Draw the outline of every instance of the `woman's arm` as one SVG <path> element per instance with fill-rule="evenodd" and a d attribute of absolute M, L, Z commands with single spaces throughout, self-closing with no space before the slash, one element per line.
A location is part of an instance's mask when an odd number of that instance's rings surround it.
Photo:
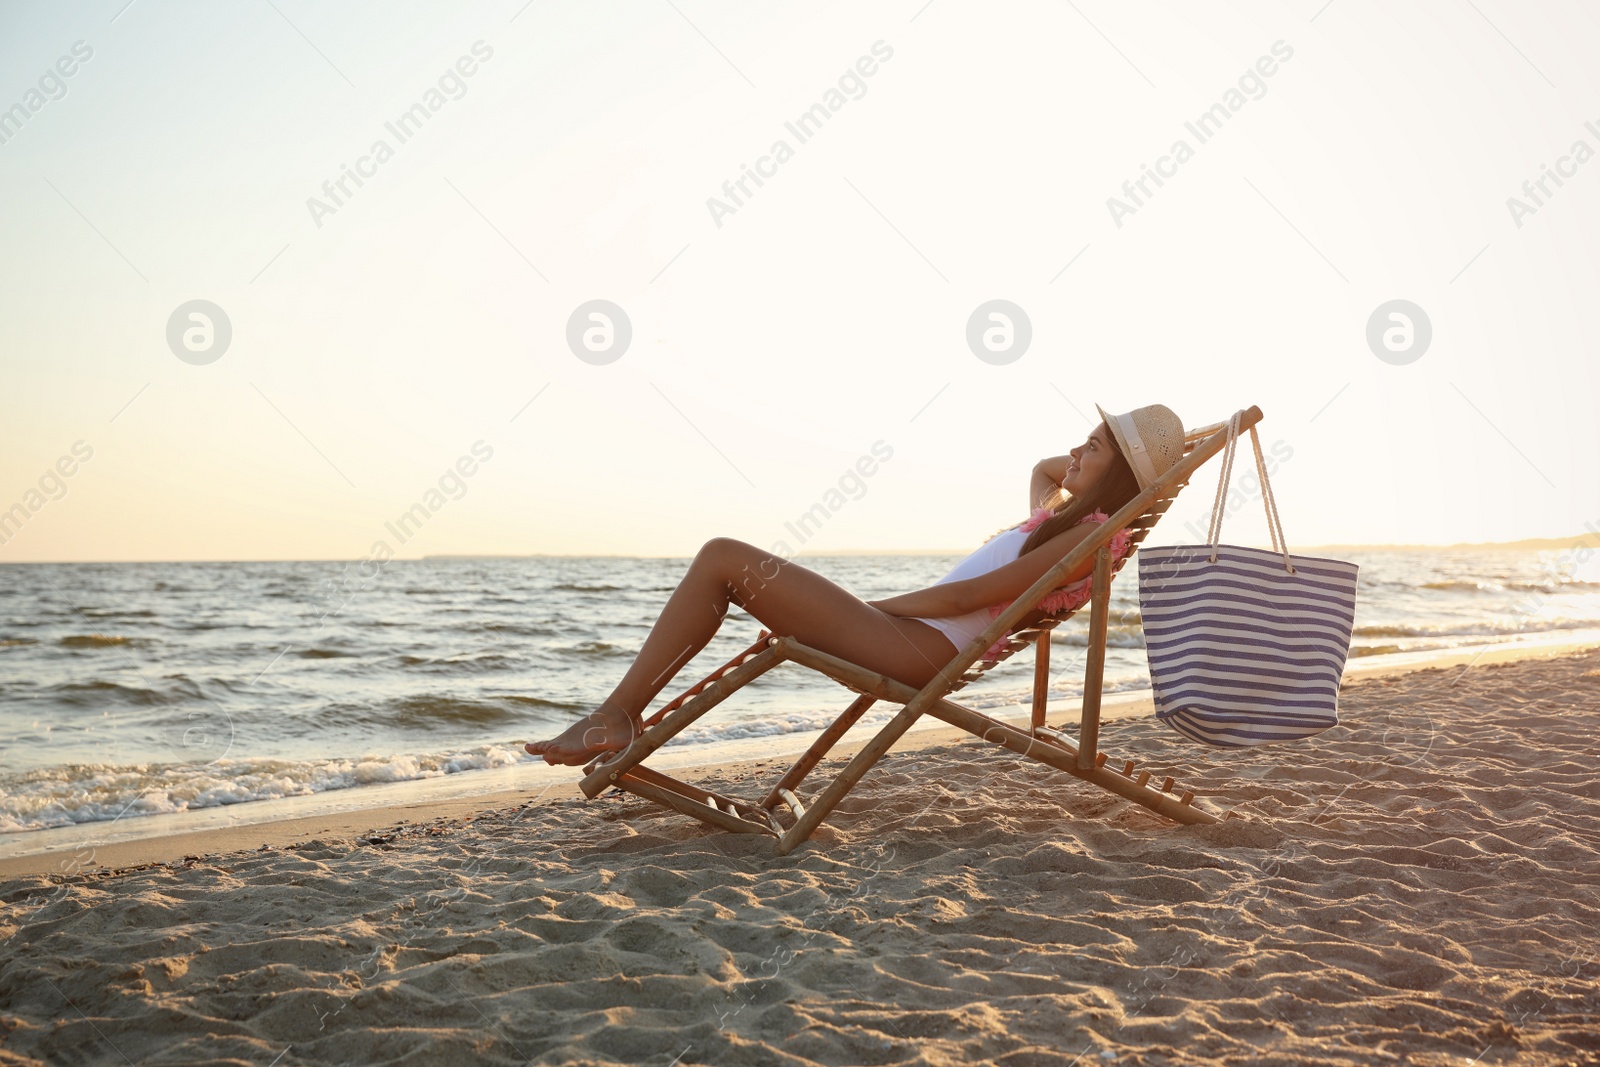
<path fill-rule="evenodd" d="M 1098 529 L 1098 524 L 1082 523 L 1053 537 L 1019 559 L 978 577 L 941 584 L 883 600 L 869 602 L 889 614 L 897 616 L 939 618 L 960 615 L 996 604 L 1016 599 L 1074 548 Z M 1093 560 L 1089 559 L 1063 577 L 1058 586 L 1081 580 L 1093 572 Z"/>
<path fill-rule="evenodd" d="M 1033 469 L 1029 493 L 1029 510 L 1042 506 L 1051 506 L 1060 498 L 1059 487 L 1064 478 L 1072 457 L 1064 455 L 1040 460 Z"/>

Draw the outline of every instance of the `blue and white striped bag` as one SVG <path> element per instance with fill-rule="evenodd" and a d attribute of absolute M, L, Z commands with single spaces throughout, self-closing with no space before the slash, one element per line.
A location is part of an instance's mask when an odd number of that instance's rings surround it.
<path fill-rule="evenodd" d="M 1352 634 L 1358 566 L 1344 561 L 1289 555 L 1254 427 L 1249 428 L 1274 550 L 1219 545 L 1221 519 L 1238 433 L 1238 414 L 1231 419 L 1207 545 L 1144 548 L 1140 553 L 1139 582 L 1140 605 L 1157 718 L 1189 738 L 1218 746 L 1243 747 L 1306 737 L 1338 724 L 1337 697 Z"/>

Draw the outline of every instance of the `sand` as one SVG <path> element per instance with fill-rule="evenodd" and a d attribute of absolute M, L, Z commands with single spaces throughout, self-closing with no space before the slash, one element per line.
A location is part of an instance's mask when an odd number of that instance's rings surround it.
<path fill-rule="evenodd" d="M 780 858 L 765 837 L 720 834 L 629 796 L 555 797 L 356 831 L 311 833 L 290 842 L 69 876 L 22 875 L 0 883 L 0 1063 L 497 1064 L 505 1063 L 928 1064 L 1600 1064 L 1600 784 L 1594 774 L 1600 723 L 1600 649 L 1554 658 L 1429 669 L 1346 684 L 1341 725 L 1307 742 L 1239 753 L 1195 746 L 1148 718 L 1108 723 L 1102 747 L 1168 770 L 1209 804 L 1245 815 L 1211 827 L 1175 827 L 1144 809 L 977 741 L 927 744 L 888 756 L 807 846 Z M 705 784 L 750 796 L 777 764 L 709 769 Z"/>

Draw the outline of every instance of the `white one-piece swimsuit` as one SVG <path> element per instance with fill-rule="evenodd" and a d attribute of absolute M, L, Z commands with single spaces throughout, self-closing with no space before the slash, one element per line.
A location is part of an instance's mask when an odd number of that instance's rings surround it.
<path fill-rule="evenodd" d="M 954 566 L 936 585 L 980 576 L 1016 560 L 1023 544 L 1031 531 L 1019 526 L 1000 532 Z M 933 627 L 946 636 L 958 651 L 970 643 L 994 620 L 988 608 L 984 607 L 962 615 L 937 618 L 909 617 Z"/>

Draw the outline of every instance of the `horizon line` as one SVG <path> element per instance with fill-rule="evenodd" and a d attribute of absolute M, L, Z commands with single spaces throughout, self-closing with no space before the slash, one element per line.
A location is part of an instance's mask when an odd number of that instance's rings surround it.
<path fill-rule="evenodd" d="M 1567 537 L 1549 538 L 1532 538 L 1500 542 L 1458 542 L 1447 544 L 1413 543 L 1333 543 L 1297 546 L 1290 553 L 1335 550 L 1353 551 L 1448 550 L 1539 550 L 1577 548 L 1600 549 L 1600 531 Z M 458 560 L 553 559 L 691 559 L 693 555 L 633 553 L 476 553 L 431 553 L 416 557 L 393 557 L 383 563 Z M 157 559 L 0 560 L 0 566 L 186 563 L 350 563 L 362 560 L 330 557 L 279 557 L 275 558 Z M 969 554 L 970 550 L 954 549 L 862 549 L 840 548 L 822 552 L 797 552 L 784 559 L 871 556 L 957 556 Z"/>

